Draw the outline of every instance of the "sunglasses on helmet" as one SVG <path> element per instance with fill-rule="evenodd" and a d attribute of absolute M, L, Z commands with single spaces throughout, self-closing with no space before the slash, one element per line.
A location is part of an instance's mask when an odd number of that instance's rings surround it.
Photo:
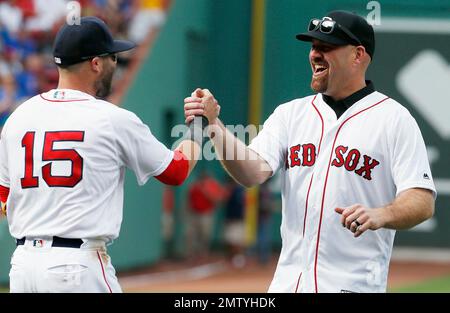
<path fill-rule="evenodd" d="M 346 28 L 330 18 L 331 17 L 325 17 L 322 19 L 312 19 L 309 24 L 308 27 L 308 31 L 314 31 L 318 29 L 323 33 L 326 34 L 330 34 L 332 33 L 338 28 L 343 31 L 346 35 L 356 43 L 359 45 L 363 45 L 362 44 L 358 38 Z"/>

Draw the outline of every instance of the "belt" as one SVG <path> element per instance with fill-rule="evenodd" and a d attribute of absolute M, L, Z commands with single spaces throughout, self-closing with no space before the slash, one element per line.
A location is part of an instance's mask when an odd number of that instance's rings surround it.
<path fill-rule="evenodd" d="M 80 248 L 83 243 L 83 239 L 75 239 L 63 238 L 55 236 L 54 235 L 52 243 L 52 247 L 74 248 Z M 26 244 L 25 243 L 26 238 L 22 238 L 20 239 L 16 239 L 16 246 L 22 245 Z M 34 241 L 39 241 L 37 240 L 36 240 Z"/>

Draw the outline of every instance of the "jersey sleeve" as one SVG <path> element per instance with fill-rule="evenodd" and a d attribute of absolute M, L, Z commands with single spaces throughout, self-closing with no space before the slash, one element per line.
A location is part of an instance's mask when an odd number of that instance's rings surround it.
<path fill-rule="evenodd" d="M 155 137 L 151 132 L 148 126 L 143 123 L 134 113 L 123 109 L 118 109 L 112 116 L 112 125 L 115 131 L 118 153 L 119 162 L 134 171 L 139 185 L 145 184 L 150 177 L 160 175 L 168 166 L 172 160 L 174 155 L 172 151 L 159 141 Z"/>
<path fill-rule="evenodd" d="M 267 162 L 272 170 L 272 175 L 274 175 L 285 163 L 288 135 L 286 129 L 286 123 L 283 117 L 282 111 L 279 106 L 269 117 L 265 122 L 262 129 L 259 133 L 252 141 L 249 147 Z"/>
<path fill-rule="evenodd" d="M 397 189 L 396 193 L 397 197 L 401 192 L 411 188 L 422 188 L 431 190 L 436 198 L 436 190 L 431 172 L 425 144 L 421 132 L 417 123 L 410 113 L 405 110 L 399 113 L 393 123 L 391 123 L 392 127 L 389 136 L 388 144 L 391 152 L 391 170 L 395 184 Z"/>
<path fill-rule="evenodd" d="M 6 140 L 3 138 L 6 136 L 0 136 L 0 185 L 4 186 L 9 188 L 10 186 L 9 174 L 8 165 L 8 157 L 7 153 Z M 6 131 L 5 126 L 2 131 L 2 135 L 4 135 L 5 131 Z"/>

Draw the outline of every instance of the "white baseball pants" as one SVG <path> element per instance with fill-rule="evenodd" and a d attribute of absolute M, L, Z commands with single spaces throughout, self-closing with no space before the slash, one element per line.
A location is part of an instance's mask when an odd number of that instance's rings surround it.
<path fill-rule="evenodd" d="M 47 293 L 51 292 L 60 293 L 113 293 L 122 292 L 116 276 L 114 268 L 107 253 L 106 247 L 104 241 L 85 241 L 80 248 L 70 248 L 52 247 L 52 240 L 33 240 L 27 238 L 24 245 L 19 245 L 16 249 L 11 259 L 10 282 L 10 293 L 29 293 L 33 292 L 42 293 Z"/>

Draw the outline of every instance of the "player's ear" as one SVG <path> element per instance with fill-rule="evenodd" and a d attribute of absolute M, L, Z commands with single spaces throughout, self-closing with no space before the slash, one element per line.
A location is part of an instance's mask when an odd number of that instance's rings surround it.
<path fill-rule="evenodd" d="M 101 58 L 99 57 L 94 57 L 90 62 L 90 66 L 92 71 L 96 73 L 100 73 L 102 71 L 103 67 L 103 63 Z"/>
<path fill-rule="evenodd" d="M 361 64 L 363 63 L 365 58 L 367 54 L 367 53 L 364 46 L 357 46 L 355 50 L 354 59 L 355 64 Z"/>

